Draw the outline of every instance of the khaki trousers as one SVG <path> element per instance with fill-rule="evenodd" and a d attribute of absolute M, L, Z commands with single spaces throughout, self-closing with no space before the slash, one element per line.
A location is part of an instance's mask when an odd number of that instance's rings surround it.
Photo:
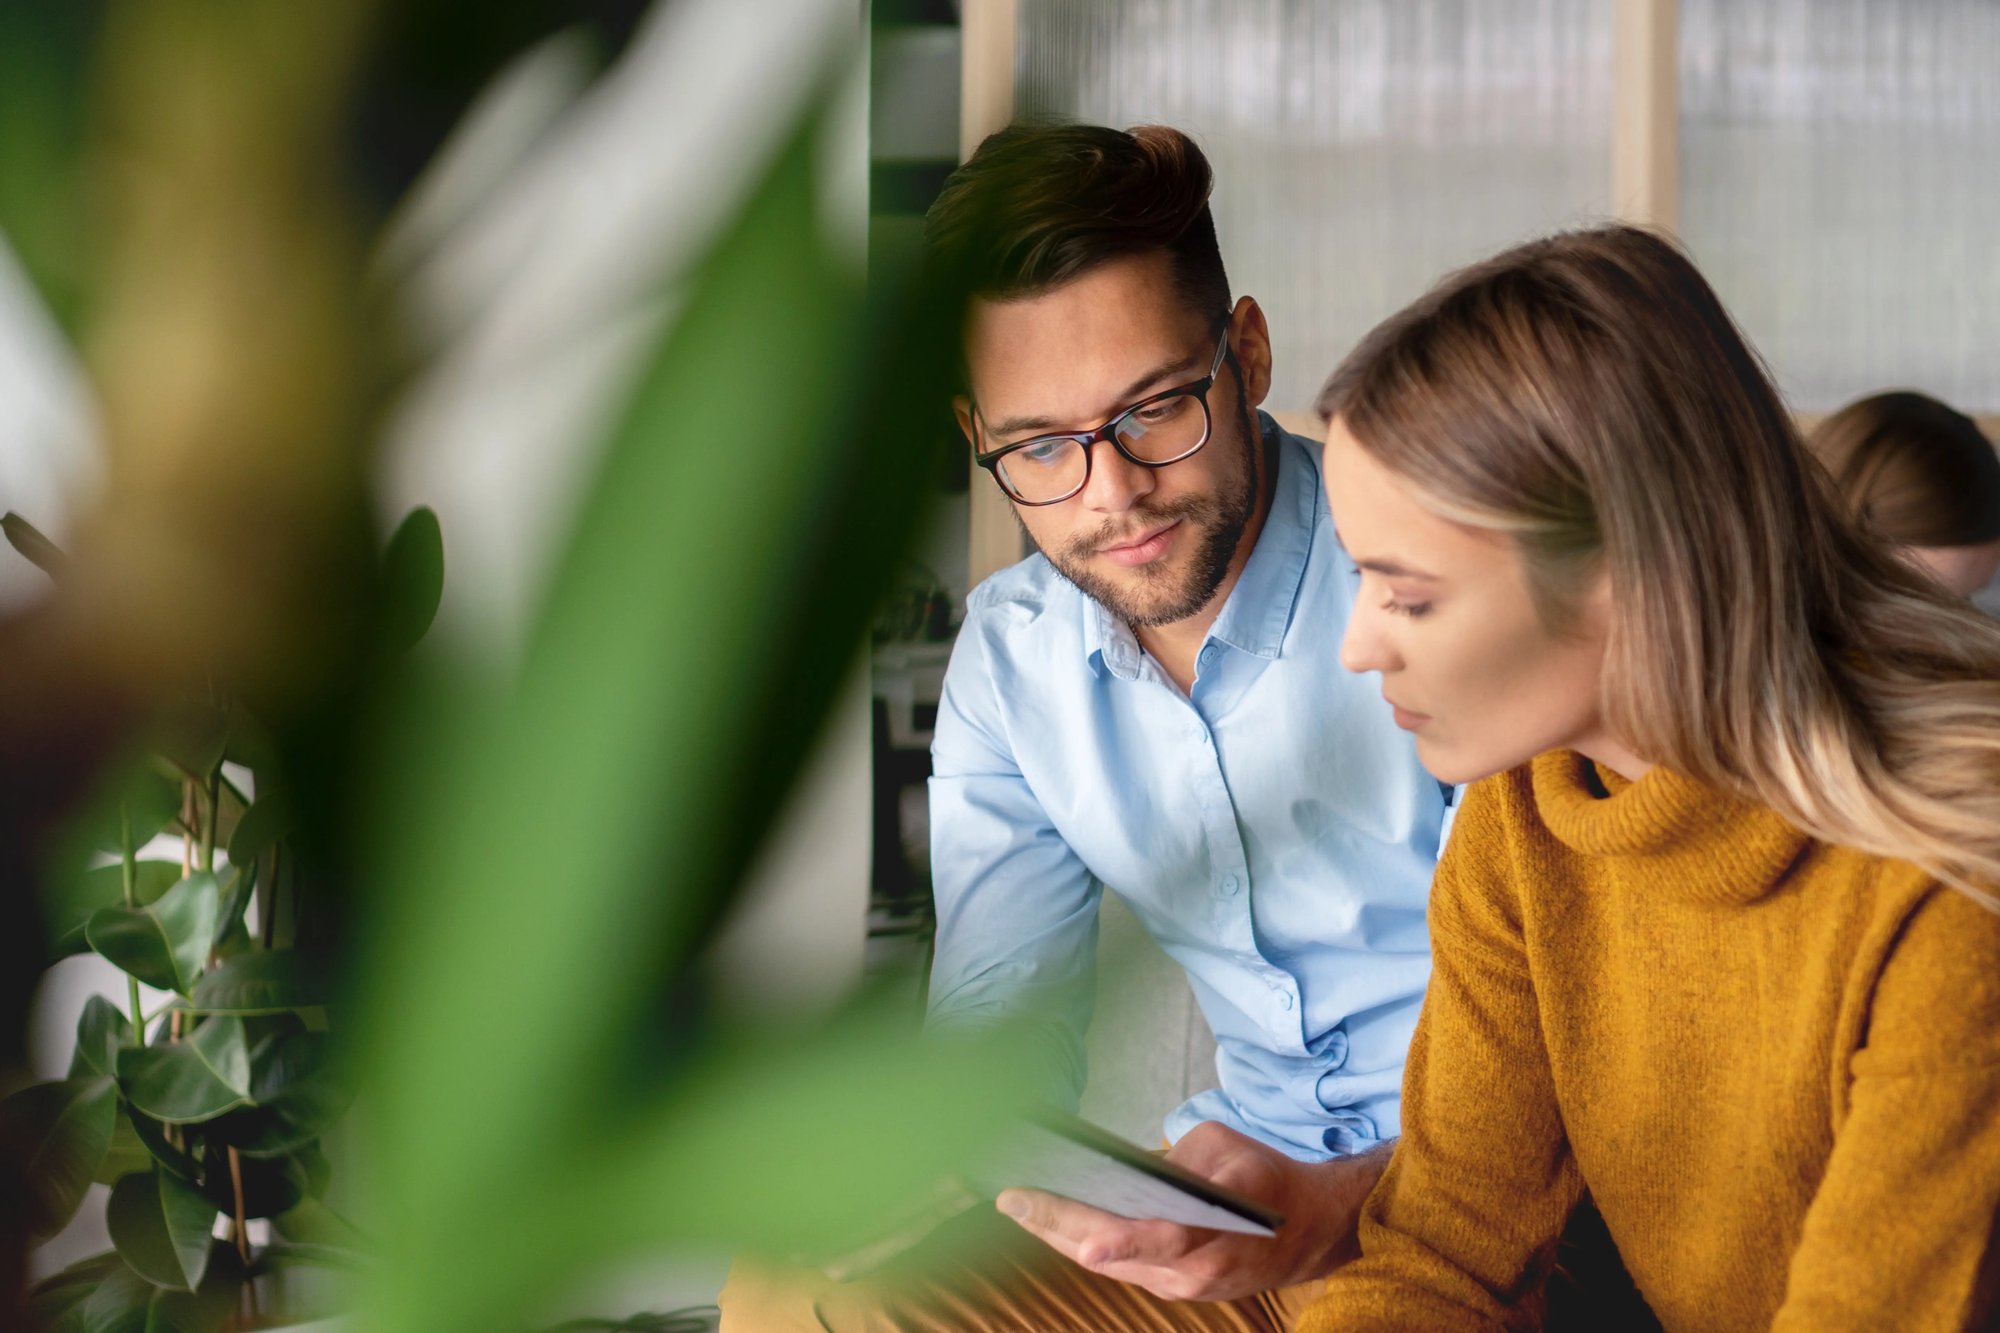
<path fill-rule="evenodd" d="M 1321 1280 L 1224 1303 L 1168 1301 L 1139 1288 L 1090 1273 L 1029 1235 L 986 1203 L 945 1222 L 933 1235 L 877 1273 L 850 1283 L 837 1283 L 812 1270 L 735 1262 L 720 1298 L 722 1333 L 1143 1333 L 1276 1333 L 1287 1328 L 1324 1285 Z"/>

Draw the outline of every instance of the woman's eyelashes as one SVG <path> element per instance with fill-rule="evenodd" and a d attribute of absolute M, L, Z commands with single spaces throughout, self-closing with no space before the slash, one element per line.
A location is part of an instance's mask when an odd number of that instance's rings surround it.
<path fill-rule="evenodd" d="M 1381 609 L 1397 614 L 1417 618 L 1426 614 L 1433 608 L 1430 602 L 1406 602 L 1392 595 L 1381 604 Z M 1357 581 L 1363 580 L 1364 571 L 1357 567 L 1349 567 L 1348 574 Z"/>

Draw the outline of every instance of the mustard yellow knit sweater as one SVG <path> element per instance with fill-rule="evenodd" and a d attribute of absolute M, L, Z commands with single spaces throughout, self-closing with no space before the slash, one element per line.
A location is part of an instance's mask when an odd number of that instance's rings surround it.
<path fill-rule="evenodd" d="M 1529 1324 L 1557 1235 L 1587 1187 L 1640 1290 L 1668 1330 L 1923 1330 L 1991 1327 L 2000 1290 L 2000 919 L 1912 866 L 1811 841 L 1772 814 L 1658 768 L 1631 785 L 1565 751 L 1473 786 L 1439 870 L 1429 909 L 1436 965 L 1406 1069 L 1402 1140 L 1363 1212 L 1360 1259 L 1334 1275 L 1300 1330 L 1497 1328 Z"/>

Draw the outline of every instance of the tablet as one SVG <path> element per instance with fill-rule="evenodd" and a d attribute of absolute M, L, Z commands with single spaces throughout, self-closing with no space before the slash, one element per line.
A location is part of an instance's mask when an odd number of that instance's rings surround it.
<path fill-rule="evenodd" d="M 1038 1189 L 1134 1220 L 1156 1219 L 1194 1227 L 1273 1237 L 1283 1217 L 1264 1205 L 1220 1187 L 1079 1118 L 1050 1109 L 1037 1110 L 1004 1143 L 989 1167 L 976 1173 L 976 1183 L 990 1194 L 1009 1187 Z"/>

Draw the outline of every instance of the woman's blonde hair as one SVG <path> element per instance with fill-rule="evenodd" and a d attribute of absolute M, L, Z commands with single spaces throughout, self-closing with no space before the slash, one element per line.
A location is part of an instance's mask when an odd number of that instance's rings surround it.
<path fill-rule="evenodd" d="M 1761 364 L 1694 265 L 1672 243 L 1640 228 L 1611 226 L 1540 239 L 1458 272 L 1370 334 L 1329 378 L 1317 405 L 1445 517 L 1511 534 L 1520 545 L 1541 614 L 1560 630 L 1584 582 L 1606 568 L 1613 596 L 1601 702 L 1608 727 L 1644 758 L 1769 807 L 1818 839 L 1916 863 L 2000 911 L 2000 624 L 1938 587 L 1845 517 Z"/>

